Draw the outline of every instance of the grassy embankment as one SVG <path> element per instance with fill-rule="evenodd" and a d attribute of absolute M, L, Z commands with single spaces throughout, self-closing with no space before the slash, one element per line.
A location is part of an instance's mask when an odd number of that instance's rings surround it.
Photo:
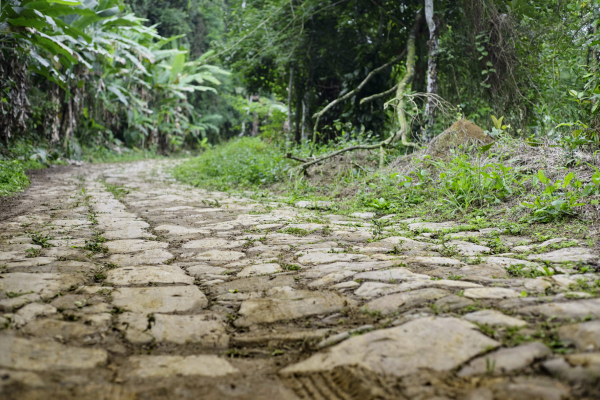
<path fill-rule="evenodd" d="M 213 148 L 175 168 L 174 175 L 180 181 L 213 190 L 240 191 L 266 203 L 275 199 L 292 204 L 299 200 L 330 200 L 333 205 L 322 213 L 350 214 L 356 212 L 374 212 L 376 217 L 394 214 L 390 222 L 413 217 L 423 217 L 430 221 L 444 221 L 451 220 L 476 228 L 501 226 L 514 234 L 536 235 L 539 239 L 564 235 L 565 229 L 573 236 L 588 238 L 591 226 L 597 222 L 600 187 L 599 161 L 594 154 L 584 149 L 566 150 L 558 142 L 534 146 L 506 134 L 500 136 L 490 148 L 475 146 L 456 148 L 445 157 L 434 158 L 421 151 L 408 156 L 388 157 L 384 166 L 379 168 L 380 152 L 363 152 L 349 153 L 309 169 L 307 174 L 300 174 L 292 167 L 298 163 L 284 158 L 284 149 L 256 138 L 247 138 L 231 141 Z"/>

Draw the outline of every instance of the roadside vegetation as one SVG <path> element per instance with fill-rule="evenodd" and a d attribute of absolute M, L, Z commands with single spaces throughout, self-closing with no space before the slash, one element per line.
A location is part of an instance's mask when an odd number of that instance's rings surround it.
<path fill-rule="evenodd" d="M 409 217 L 425 215 L 441 219 L 501 218 L 529 225 L 593 220 L 597 212 L 600 176 L 596 152 L 599 148 L 598 91 L 600 58 L 597 14 L 600 3 L 570 1 L 430 0 L 369 2 L 308 0 L 298 1 L 136 0 L 81 1 L 77 0 L 15 0 L 1 4 L 0 90 L 1 168 L 6 181 L 3 196 L 26 187 L 23 171 L 59 163 L 130 161 L 149 158 L 200 155 L 178 166 L 173 173 L 181 181 L 211 189 L 253 191 L 258 197 L 274 194 L 291 203 L 301 200 L 328 200 L 341 212 L 365 211 Z M 432 150 L 439 135 L 456 121 L 470 120 L 485 131 L 484 135 L 459 141 L 439 152 Z"/>

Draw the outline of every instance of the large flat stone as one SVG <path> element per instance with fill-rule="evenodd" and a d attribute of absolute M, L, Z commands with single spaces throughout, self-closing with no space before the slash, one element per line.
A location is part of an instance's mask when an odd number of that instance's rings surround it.
<path fill-rule="evenodd" d="M 164 242 L 152 241 L 148 241 L 137 239 L 129 239 L 127 240 L 118 240 L 106 242 L 105 245 L 108 249 L 110 253 L 129 253 L 152 250 L 162 249 L 166 249 L 169 244 Z"/>
<path fill-rule="evenodd" d="M 208 301 L 205 295 L 195 286 L 170 286 L 168 287 L 126 288 L 121 288 L 117 289 L 112 292 L 112 303 L 115 307 L 119 307 L 129 311 L 140 313 L 195 313 L 208 306 Z"/>
<path fill-rule="evenodd" d="M 449 371 L 488 349 L 498 347 L 499 343 L 478 332 L 475 326 L 467 322 L 454 318 L 421 318 L 393 328 L 379 330 L 351 338 L 323 352 L 316 354 L 301 362 L 285 368 L 279 373 L 283 375 L 317 374 L 331 370 L 336 367 L 361 367 L 377 374 L 400 377 L 416 373 L 422 368 L 438 371 Z"/>
<path fill-rule="evenodd" d="M 369 247 L 382 247 L 395 248 L 400 251 L 415 250 L 425 250 L 432 246 L 431 243 L 416 241 L 412 239 L 404 237 L 397 236 L 393 236 L 380 240 L 382 241 L 373 242 L 367 245 Z"/>
<path fill-rule="evenodd" d="M 555 377 L 575 385 L 597 385 L 600 375 L 600 352 L 591 353 L 569 354 L 562 358 L 555 358 L 547 361 L 542 364 L 545 370 Z"/>
<path fill-rule="evenodd" d="M 242 246 L 246 242 L 242 241 L 232 241 L 220 238 L 207 238 L 205 239 L 195 240 L 187 242 L 182 245 L 182 249 L 229 249 L 238 247 Z"/>
<path fill-rule="evenodd" d="M 519 293 L 513 290 L 504 288 L 494 287 L 487 287 L 485 288 L 476 288 L 468 289 L 464 291 L 464 296 L 473 299 L 495 299 L 514 298 L 519 297 Z"/>
<path fill-rule="evenodd" d="M 566 342 L 574 343 L 579 350 L 586 351 L 600 351 L 600 321 L 590 321 L 587 322 L 563 326 L 559 328 L 558 332 L 561 339 Z"/>
<path fill-rule="evenodd" d="M 81 283 L 83 278 L 70 275 L 47 273 L 32 274 L 28 273 L 16 273 L 0 274 L 0 290 L 9 293 L 33 293 L 38 294 L 44 298 L 51 298 L 61 291 L 65 291 L 73 285 Z"/>
<path fill-rule="evenodd" d="M 263 323 L 271 323 L 279 321 L 291 320 L 312 315 L 327 313 L 338 311 L 350 304 L 349 301 L 339 294 L 331 292 L 317 292 L 302 290 L 294 290 L 290 287 L 279 287 L 267 291 L 266 298 L 244 300 L 238 313 L 242 316 L 234 322 L 234 326 L 243 327 Z"/>
<path fill-rule="evenodd" d="M 177 225 L 172 225 L 166 224 L 158 226 L 153 230 L 158 231 L 167 231 L 169 236 L 181 236 L 193 234 L 208 234 L 211 232 L 207 229 L 189 228 Z"/>
<path fill-rule="evenodd" d="M 150 264 L 160 264 L 174 257 L 172 254 L 162 249 L 155 249 L 153 250 L 149 250 L 133 254 L 113 254 L 108 258 L 108 262 L 121 266 L 149 265 Z"/>
<path fill-rule="evenodd" d="M 201 264 L 195 265 L 186 267 L 187 272 L 194 277 L 201 278 L 207 275 L 224 275 L 228 270 L 225 268 L 212 266 Z"/>
<path fill-rule="evenodd" d="M 74 340 L 93 335 L 97 331 L 90 326 L 75 322 L 70 322 L 51 319 L 39 319 L 29 322 L 22 330 L 24 333 L 32 336 L 52 338 L 59 336 L 65 340 Z"/>
<path fill-rule="evenodd" d="M 393 269 L 388 269 L 358 273 L 354 278 L 356 279 L 371 280 L 376 281 L 389 282 L 393 283 L 400 282 L 415 280 L 423 280 L 430 281 L 430 276 L 421 274 L 417 274 L 405 268 L 391 268 Z"/>
<path fill-rule="evenodd" d="M 589 300 L 581 300 L 565 302 L 560 303 L 556 302 L 524 307 L 518 310 L 519 313 L 526 315 L 542 315 L 548 317 L 555 317 L 561 319 L 576 319 L 590 317 L 600 318 L 600 299 L 591 299 Z"/>
<path fill-rule="evenodd" d="M 374 270 L 384 269 L 392 267 L 398 263 L 391 261 L 371 261 L 367 262 L 334 262 L 336 263 L 318 265 L 302 272 L 302 275 L 307 278 L 317 278 L 322 277 L 331 273 L 334 273 L 347 271 L 362 272 Z"/>
<path fill-rule="evenodd" d="M 213 355 L 171 356 L 158 355 L 156 356 L 134 356 L 129 358 L 129 366 L 126 373 L 129 377 L 136 378 L 162 378 L 174 376 L 191 376 L 218 377 L 240 372 L 225 360 Z"/>
<path fill-rule="evenodd" d="M 356 274 L 357 272 L 350 270 L 335 272 L 326 275 L 312 282 L 307 286 L 310 288 L 318 288 L 330 285 L 331 284 L 339 282 Z M 358 283 L 355 284 L 358 286 Z"/>
<path fill-rule="evenodd" d="M 200 253 L 192 257 L 196 260 L 203 261 L 221 262 L 225 262 L 236 261 L 246 256 L 244 253 L 238 251 L 216 250 L 212 250 L 206 252 Z"/>
<path fill-rule="evenodd" d="M 119 286 L 140 285 L 145 285 L 150 283 L 173 284 L 194 284 L 194 278 L 185 274 L 185 273 L 180 267 L 168 265 L 162 265 L 160 266 L 139 266 L 119 268 L 108 271 L 107 275 L 106 282 Z"/>
<path fill-rule="evenodd" d="M 534 342 L 512 348 L 499 350 L 477 358 L 472 361 L 458 372 L 458 376 L 462 377 L 487 374 L 492 375 L 502 375 L 507 373 L 525 368 L 536 360 L 549 356 L 553 353 L 545 344 Z"/>
<path fill-rule="evenodd" d="M 125 313 L 118 316 L 118 329 L 125 332 L 125 338 L 134 344 L 147 343 L 154 339 L 158 342 L 164 342 L 180 344 L 199 344 L 203 347 L 214 348 L 227 348 L 229 340 L 223 321 L 213 314 L 185 315 L 153 314 L 151 318 L 143 314 Z"/>
<path fill-rule="evenodd" d="M 468 321 L 491 326 L 523 327 L 527 325 L 527 323 L 520 319 L 508 316 L 499 311 L 493 310 L 483 310 L 475 312 L 464 315 L 464 318 Z"/>
<path fill-rule="evenodd" d="M 223 283 L 216 286 L 213 288 L 219 293 L 226 293 L 232 291 L 237 291 L 246 293 L 249 292 L 260 292 L 271 289 L 276 287 L 293 286 L 295 281 L 292 275 L 280 275 L 275 277 L 267 276 L 259 276 L 237 279 L 233 281 Z"/>
<path fill-rule="evenodd" d="M 67 369 L 72 369 L 76 370 L 92 368 L 105 365 L 108 357 L 106 351 L 99 349 L 78 348 L 65 346 L 54 342 L 23 339 L 8 335 L 0 335 L 0 366 L 5 368 L 40 371 Z"/>
<path fill-rule="evenodd" d="M 367 299 L 389 294 L 408 291 L 432 286 L 435 281 L 413 280 L 414 281 L 409 281 L 399 284 L 390 284 L 378 282 L 364 282 L 354 293 L 358 296 Z"/>
<path fill-rule="evenodd" d="M 409 230 L 414 231 L 420 231 L 425 230 L 433 232 L 438 232 L 444 230 L 453 229 L 459 225 L 454 222 L 431 223 L 429 222 L 415 222 L 408 225 Z"/>
<path fill-rule="evenodd" d="M 27 305 L 26 305 L 17 311 L 13 318 L 13 323 L 15 327 L 19 328 L 25 325 L 39 316 L 45 316 L 52 315 L 57 313 L 57 309 L 50 304 L 36 303 L 32 303 Z"/>
<path fill-rule="evenodd" d="M 432 288 L 426 288 L 424 289 L 417 290 L 401 293 L 391 294 L 369 302 L 364 305 L 364 309 L 371 311 L 378 311 L 384 314 L 388 314 L 397 311 L 401 308 L 404 309 L 420 305 L 424 303 L 442 298 L 451 294 L 451 293 L 445 290 Z"/>
<path fill-rule="evenodd" d="M 133 218 L 113 218 L 109 219 L 103 218 L 98 221 L 100 226 L 103 230 L 110 231 L 114 231 L 136 229 L 146 229 L 150 227 L 150 225 L 144 221 L 132 219 Z"/>
<path fill-rule="evenodd" d="M 257 264 L 246 267 L 239 273 L 238 272 L 237 277 L 248 277 L 258 275 L 272 274 L 274 273 L 281 272 L 282 270 L 279 264 L 273 263 L 267 263 L 263 264 Z"/>
<path fill-rule="evenodd" d="M 302 264 L 322 264 L 338 262 L 363 261 L 367 260 L 369 258 L 367 256 L 358 254 L 340 253 L 313 252 L 305 255 L 298 258 L 298 262 Z"/>
<path fill-rule="evenodd" d="M 599 256 L 590 249 L 582 247 L 570 247 L 543 254 L 532 254 L 527 257 L 528 260 L 534 260 L 552 262 L 560 263 L 563 262 L 579 262 L 597 264 L 599 260 Z"/>

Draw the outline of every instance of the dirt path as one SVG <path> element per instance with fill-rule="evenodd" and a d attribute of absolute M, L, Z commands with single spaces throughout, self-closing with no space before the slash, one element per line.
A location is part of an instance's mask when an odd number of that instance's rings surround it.
<path fill-rule="evenodd" d="M 368 212 L 347 217 L 301 209 L 320 205 L 301 203 L 294 207 L 194 189 L 176 183 L 165 174 L 168 162 L 149 161 L 119 165 L 91 166 L 59 171 L 35 179 L 31 188 L 18 200 L 19 214 L 11 213 L 0 222 L 0 389 L 2 399 L 449 399 L 478 400 L 600 398 L 600 313 L 598 257 L 587 245 L 556 238 L 551 242 L 530 244 L 532 238 L 514 237 L 492 229 L 462 233 L 452 222 L 436 224 L 419 221 L 374 220 Z M 504 247 L 506 254 L 485 255 Z M 453 231 L 443 242 L 441 231 Z"/>

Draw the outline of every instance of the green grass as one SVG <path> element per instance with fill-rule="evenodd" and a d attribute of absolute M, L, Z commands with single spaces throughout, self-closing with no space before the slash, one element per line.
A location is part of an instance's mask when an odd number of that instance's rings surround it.
<path fill-rule="evenodd" d="M 174 175 L 176 179 L 195 186 L 220 190 L 256 188 L 274 183 L 283 179 L 287 170 L 294 164 L 288 160 L 283 158 L 284 154 L 277 145 L 269 144 L 258 138 L 240 138 L 212 148 L 197 157 L 185 162 L 174 169 Z"/>
<path fill-rule="evenodd" d="M 82 159 L 87 162 L 92 163 L 107 163 L 128 162 L 149 159 L 155 159 L 166 158 L 157 153 L 156 148 L 147 149 L 127 148 L 122 148 L 121 153 L 119 153 L 111 149 L 102 146 L 88 147 L 84 146 L 82 150 Z"/>
<path fill-rule="evenodd" d="M 23 164 L 17 160 L 13 160 L 9 161 L 0 161 L 0 197 L 8 196 L 24 190 L 30 183 L 28 178 L 25 173 Z"/>

